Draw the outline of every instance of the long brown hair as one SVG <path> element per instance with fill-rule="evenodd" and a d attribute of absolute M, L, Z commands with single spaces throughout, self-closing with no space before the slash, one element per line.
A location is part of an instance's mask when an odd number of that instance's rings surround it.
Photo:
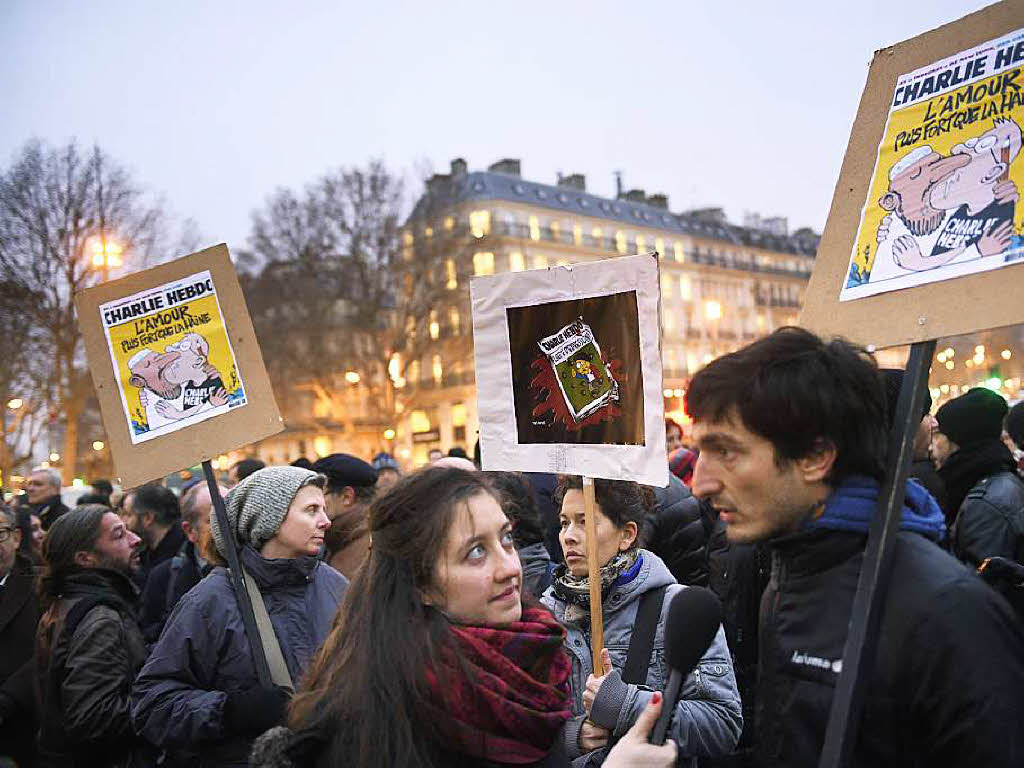
<path fill-rule="evenodd" d="M 449 468 L 427 468 L 403 479 L 372 504 L 369 513 L 371 553 L 349 586 L 331 631 L 291 705 L 289 721 L 293 730 L 315 728 L 330 736 L 330 764 L 360 766 L 437 766 L 439 737 L 434 725 L 437 713 L 428 709 L 425 672 L 439 673 L 442 648 L 456 654 L 449 621 L 441 611 L 424 604 L 422 596 L 434 586 L 434 572 L 457 509 L 478 493 L 494 494 L 482 474 Z"/>
<path fill-rule="evenodd" d="M 38 592 L 41 611 L 46 611 L 60 595 L 66 577 L 80 567 L 73 560 L 79 551 L 92 551 L 101 531 L 103 515 L 113 510 L 103 504 L 87 504 L 78 506 L 62 515 L 49 527 L 42 546 L 43 567 L 39 581 Z"/>

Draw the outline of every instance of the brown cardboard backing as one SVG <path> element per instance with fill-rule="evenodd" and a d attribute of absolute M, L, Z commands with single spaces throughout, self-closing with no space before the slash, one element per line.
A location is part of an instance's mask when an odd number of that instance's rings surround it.
<path fill-rule="evenodd" d="M 800 319 L 801 325 L 824 336 L 840 335 L 858 343 L 883 348 L 1024 322 L 1024 264 L 840 303 L 839 294 L 850 264 L 850 257 L 897 78 L 903 74 L 1024 26 L 1024 0 L 1005 0 L 966 17 L 876 53 L 873 59 L 836 188 Z"/>
<path fill-rule="evenodd" d="M 129 488 L 154 480 L 281 431 L 283 427 L 245 301 L 225 244 L 221 244 L 162 265 L 96 286 L 76 294 L 75 303 L 92 377 L 97 394 L 111 452 L 121 486 Z M 204 270 L 210 270 L 241 378 L 245 386 L 248 404 L 229 412 L 136 445 L 132 444 L 98 308 L 101 304 Z"/>

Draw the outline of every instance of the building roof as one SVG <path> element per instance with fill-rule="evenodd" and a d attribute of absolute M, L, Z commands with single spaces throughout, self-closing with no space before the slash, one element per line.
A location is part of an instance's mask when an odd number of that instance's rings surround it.
<path fill-rule="evenodd" d="M 649 227 L 682 234 L 724 241 L 736 245 L 761 248 L 772 251 L 814 256 L 820 238 L 809 230 L 803 229 L 791 235 L 779 236 L 766 231 L 742 227 L 687 214 L 676 214 L 658 206 L 626 199 L 604 198 L 573 187 L 550 185 L 526 180 L 516 175 L 493 171 L 476 171 L 453 175 L 437 174 L 427 181 L 427 188 L 410 215 L 410 221 L 434 218 L 452 206 L 467 202 L 500 200 L 525 204 L 576 215 L 582 215 L 614 221 L 627 225 Z"/>

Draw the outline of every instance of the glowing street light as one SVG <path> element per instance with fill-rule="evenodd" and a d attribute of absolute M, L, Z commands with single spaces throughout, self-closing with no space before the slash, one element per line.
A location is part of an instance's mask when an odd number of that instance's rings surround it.
<path fill-rule="evenodd" d="M 23 400 L 20 398 L 13 398 L 7 402 L 7 407 L 11 410 L 17 410 L 21 408 L 23 404 Z"/>
<path fill-rule="evenodd" d="M 357 384 L 362 379 L 359 373 L 355 371 L 349 371 L 345 373 L 345 379 L 348 383 L 353 384 Z"/>
<path fill-rule="evenodd" d="M 1003 349 L 1001 352 L 1002 359 L 1006 360 L 1010 360 L 1012 356 L 1011 350 L 1007 349 Z"/>
<path fill-rule="evenodd" d="M 92 447 L 94 451 L 102 451 L 105 446 L 104 441 L 97 440 L 92 442 Z"/>
<path fill-rule="evenodd" d="M 60 455 L 56 452 L 51 452 L 49 455 L 49 461 L 55 463 L 59 461 L 60 459 Z"/>
<path fill-rule="evenodd" d="M 384 435 L 385 440 L 395 440 L 396 433 L 394 429 L 388 428 L 390 429 L 385 430 Z"/>

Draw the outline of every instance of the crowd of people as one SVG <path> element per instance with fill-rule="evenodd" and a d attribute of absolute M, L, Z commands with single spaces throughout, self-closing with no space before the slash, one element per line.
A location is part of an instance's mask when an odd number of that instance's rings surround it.
<path fill-rule="evenodd" d="M 594 481 L 598 573 L 590 573 L 582 477 L 483 471 L 460 449 L 407 474 L 385 453 L 368 462 L 344 453 L 272 467 L 250 458 L 233 466 L 214 496 L 204 480 L 175 491 L 157 482 L 121 493 L 99 480 L 71 510 L 60 502 L 60 475 L 46 468 L 30 474 L 23 497 L 0 513 L 0 764 L 20 766 L 599 766 L 815 766 L 822 749 L 870 525 L 890 462 L 887 445 L 903 374 L 879 370 L 865 350 L 789 327 L 712 362 L 694 376 L 686 398 L 692 424 L 666 423 L 670 484 L 656 489 L 621 480 Z M 852 755 L 854 765 L 1024 765 L 1024 486 L 1017 464 L 1024 442 L 1024 410 L 986 389 L 974 389 L 932 411 L 925 403 L 903 500 L 894 564 Z M 672 700 L 666 744 L 648 744 L 670 675 L 668 617 L 673 598 L 696 586 L 711 589 L 723 604 L 722 624 Z M 591 582 L 601 594 L 602 658 L 592 656 Z M 223 497 L 225 526 L 213 506 Z M 241 574 L 227 568 L 235 552 Z"/>

